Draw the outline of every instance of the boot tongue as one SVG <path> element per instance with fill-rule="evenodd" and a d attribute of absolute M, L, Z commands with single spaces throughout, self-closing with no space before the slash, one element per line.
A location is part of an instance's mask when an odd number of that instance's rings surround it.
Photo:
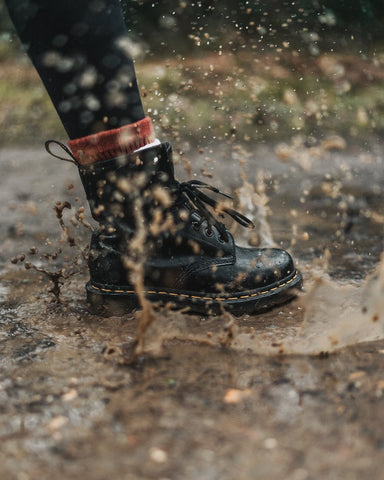
<path fill-rule="evenodd" d="M 163 171 L 169 175 L 170 179 L 174 179 L 174 166 L 172 156 L 172 147 L 170 143 L 165 143 L 161 145 L 162 149 L 162 150 L 159 157 L 159 167 L 161 171 Z"/>
<path fill-rule="evenodd" d="M 140 154 L 140 158 L 144 165 L 153 164 L 153 171 L 157 174 L 165 174 L 168 180 L 174 180 L 174 168 L 172 158 L 172 148 L 170 143 L 164 143 L 157 146 L 143 150 Z"/>

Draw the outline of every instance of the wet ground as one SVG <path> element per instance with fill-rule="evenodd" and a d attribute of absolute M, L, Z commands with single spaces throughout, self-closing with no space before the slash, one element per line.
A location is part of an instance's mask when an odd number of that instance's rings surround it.
<path fill-rule="evenodd" d="M 382 316 L 383 287 L 381 272 L 367 284 L 365 278 L 379 263 L 383 244 L 384 198 L 383 142 L 379 139 L 344 146 L 339 138 L 328 143 L 263 146 L 206 145 L 198 154 L 187 149 L 178 166 L 180 173 L 187 158 L 202 179 L 232 191 L 241 186 L 240 160 L 248 158 L 243 170 L 249 185 L 242 188 L 242 198 L 254 195 L 253 186 L 259 185 L 258 206 L 244 206 L 250 216 L 263 214 L 262 200 L 268 198 L 268 224 L 260 222 L 260 238 L 271 241 L 269 226 L 275 241 L 293 252 L 305 276 L 307 293 L 298 301 L 259 316 L 234 319 L 229 316 L 206 318 L 160 311 L 145 336 L 144 353 L 132 362 L 138 315 L 104 318 L 87 313 L 83 287 L 88 275 L 81 261 L 74 265 L 74 257 L 82 258 L 79 248 L 65 246 L 53 207 L 56 201 L 69 201 L 74 207 L 65 213 L 65 223 L 72 226 L 76 243 L 83 249 L 88 235 L 86 227 L 72 225 L 71 217 L 84 202 L 74 166 L 51 158 L 41 149 L 0 150 L 2 185 L 0 192 L 0 325 L 0 437 L 0 479 L 25 480 L 60 478 L 87 479 L 284 479 L 291 480 L 383 478 L 384 436 L 381 421 L 384 410 L 384 320 Z M 68 274 L 83 271 L 63 280 L 59 303 L 52 302 L 51 284 L 44 274 L 23 266 L 27 260 L 36 267 Z M 215 171 L 214 179 L 203 178 Z"/>

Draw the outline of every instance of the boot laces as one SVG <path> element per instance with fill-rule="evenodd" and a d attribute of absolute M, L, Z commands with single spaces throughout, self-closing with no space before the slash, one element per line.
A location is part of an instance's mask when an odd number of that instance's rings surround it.
<path fill-rule="evenodd" d="M 174 179 L 170 186 L 171 191 L 177 195 L 184 205 L 185 203 L 201 218 L 195 222 L 197 228 L 200 228 L 204 221 L 207 223 L 207 234 L 211 235 L 213 226 L 218 230 L 220 237 L 224 242 L 228 242 L 228 234 L 225 225 L 216 218 L 206 205 L 210 206 L 214 210 L 220 210 L 219 216 L 223 218 L 225 213 L 231 217 L 242 226 L 249 228 L 254 228 L 253 222 L 241 213 L 231 208 L 222 205 L 218 208 L 219 202 L 202 192 L 201 189 L 206 189 L 232 200 L 234 198 L 228 194 L 221 191 L 217 188 L 199 180 L 193 180 L 184 182 L 180 182 Z M 46 151 L 56 158 L 74 163 L 78 166 L 78 161 L 73 155 L 69 148 L 60 142 L 55 140 L 48 140 L 45 144 Z M 51 144 L 57 145 L 67 153 L 70 158 L 60 156 L 51 151 Z"/>
<path fill-rule="evenodd" d="M 218 230 L 220 237 L 224 242 L 228 241 L 228 234 L 225 225 L 216 218 L 212 212 L 208 209 L 206 205 L 210 206 L 214 210 L 220 210 L 218 215 L 223 218 L 225 213 L 231 217 L 242 226 L 250 228 L 254 228 L 253 222 L 241 213 L 233 209 L 223 205 L 219 205 L 218 201 L 202 192 L 201 189 L 206 189 L 223 196 L 232 200 L 233 197 L 204 182 L 196 180 L 181 182 L 174 180 L 174 185 L 170 188 L 189 206 L 199 215 L 200 219 L 195 222 L 196 227 L 200 227 L 205 220 L 207 224 L 207 233 L 211 235 L 213 226 Z"/>

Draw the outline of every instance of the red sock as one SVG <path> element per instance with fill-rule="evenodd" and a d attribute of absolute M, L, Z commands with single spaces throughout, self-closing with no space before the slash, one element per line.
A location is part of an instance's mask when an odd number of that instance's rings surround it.
<path fill-rule="evenodd" d="M 137 122 L 114 129 L 101 132 L 77 139 L 70 140 L 68 144 L 74 156 L 81 165 L 91 164 L 96 162 L 113 158 L 120 155 L 129 154 L 153 141 L 155 137 L 151 119 L 147 117 Z"/>

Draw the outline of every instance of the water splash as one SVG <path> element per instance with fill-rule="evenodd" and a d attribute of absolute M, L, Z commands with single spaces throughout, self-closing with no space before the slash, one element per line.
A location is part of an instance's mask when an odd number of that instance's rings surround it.
<path fill-rule="evenodd" d="M 384 262 L 383 259 L 375 273 L 368 278 L 364 284 L 341 284 L 323 276 L 314 280 L 307 293 L 303 294 L 296 303 L 287 306 L 283 309 L 274 311 L 261 316 L 233 320 L 230 326 L 230 335 L 228 335 L 228 316 L 211 319 L 194 319 L 176 312 L 162 311 L 146 333 L 146 352 L 155 355 L 161 354 L 164 344 L 177 340 L 213 346 L 224 346 L 239 352 L 262 355 L 323 355 L 335 352 L 345 347 L 359 343 L 384 339 Z"/>

